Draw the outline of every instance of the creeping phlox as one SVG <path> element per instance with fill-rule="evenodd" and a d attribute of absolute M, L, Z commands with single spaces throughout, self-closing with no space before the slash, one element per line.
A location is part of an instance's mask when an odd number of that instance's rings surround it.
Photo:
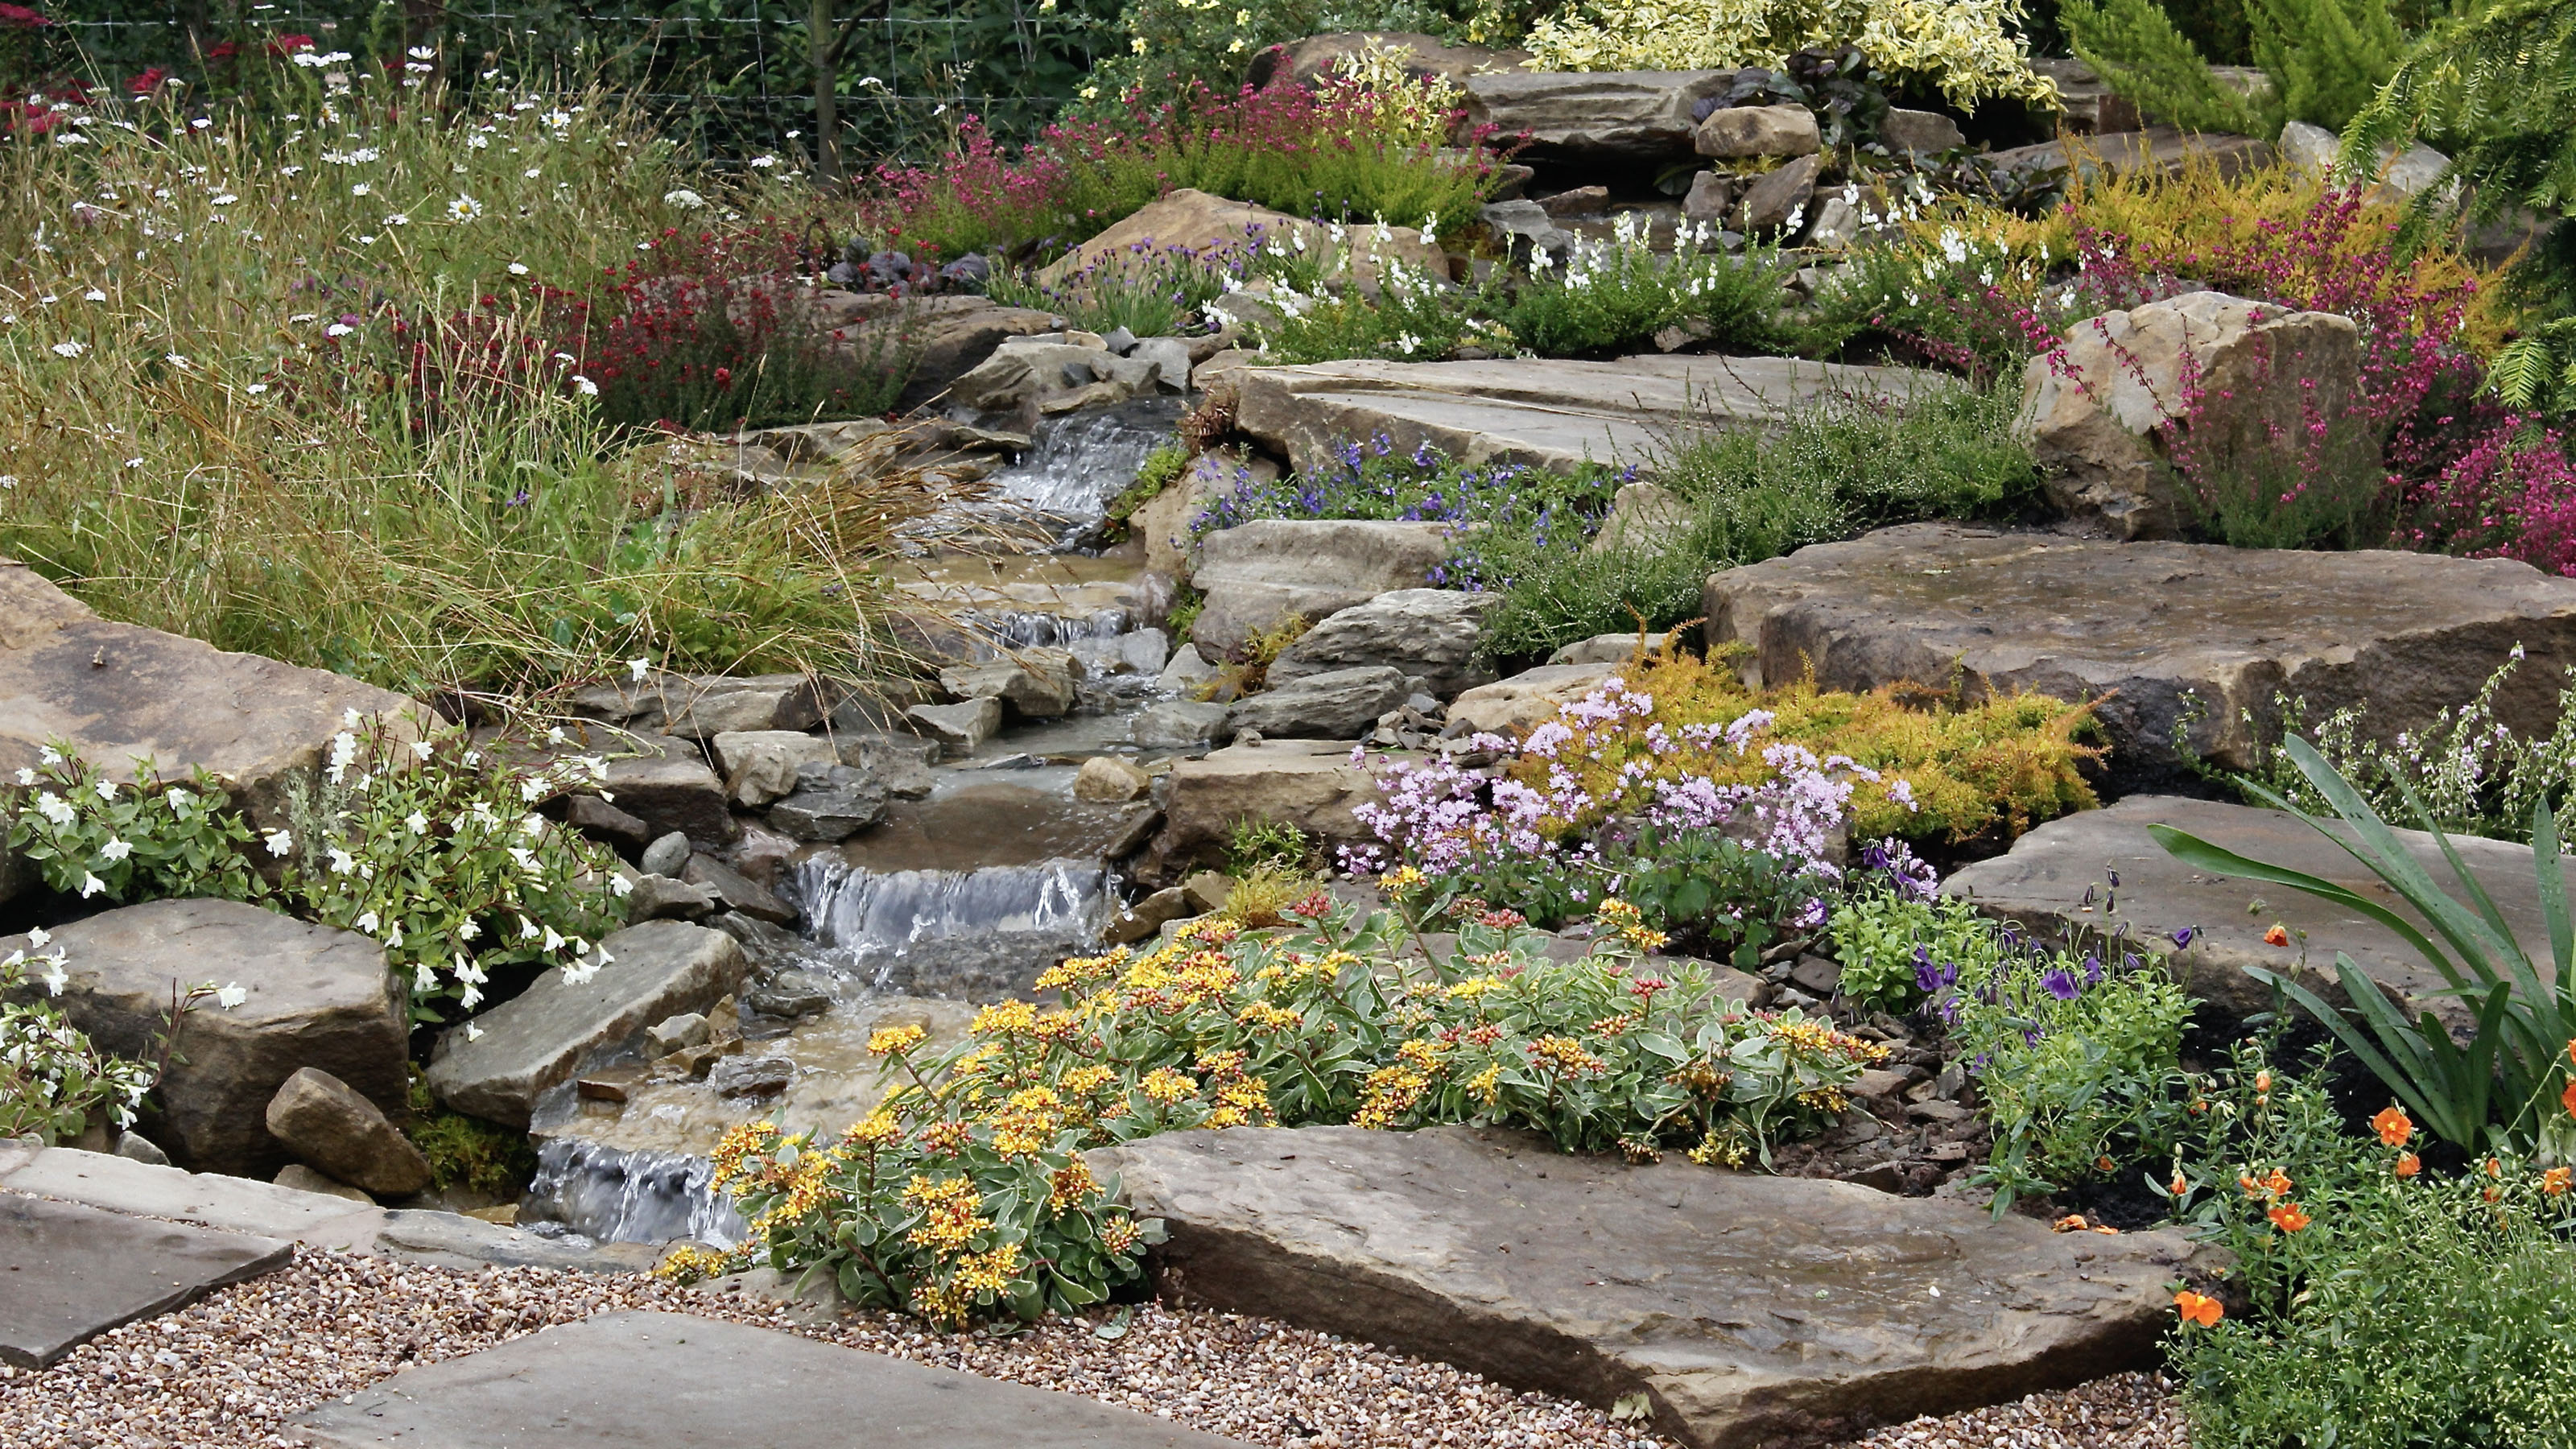
<path fill-rule="evenodd" d="M 1186 923 L 1155 948 L 1068 959 L 1038 979 L 1060 1006 L 1010 1000 L 983 1009 L 961 1041 L 940 1050 L 921 1026 L 886 1027 L 869 1042 L 895 1083 L 880 1108 L 835 1138 L 757 1122 L 730 1133 L 716 1158 L 716 1183 L 734 1194 L 752 1229 L 738 1257 L 828 1271 L 854 1301 L 909 1310 L 951 1328 L 1005 1311 L 1027 1317 L 1093 1303 L 1139 1272 L 1135 1249 L 1160 1238 L 1160 1223 L 1133 1218 L 1080 1153 L 1174 1129 L 1347 1124 L 1384 1130 L 1468 1122 L 1535 1128 L 1566 1151 L 1621 1151 L 1648 1160 L 1670 1146 L 1704 1162 L 1739 1164 L 1842 1110 L 1842 1088 L 1886 1050 L 1794 1012 L 1760 1013 L 1724 996 L 1702 967 L 1640 959 L 1655 934 L 1613 901 L 1603 911 L 1616 924 L 1589 958 L 1552 962 L 1517 915 L 1473 906 L 1456 921 L 1455 945 L 1434 948 L 1387 911 L 1362 915 L 1319 891 L 1290 906 L 1284 927 L 1254 931 L 1215 916 Z M 695 1258 L 669 1265 L 674 1275 L 700 1275 L 715 1265 Z"/>

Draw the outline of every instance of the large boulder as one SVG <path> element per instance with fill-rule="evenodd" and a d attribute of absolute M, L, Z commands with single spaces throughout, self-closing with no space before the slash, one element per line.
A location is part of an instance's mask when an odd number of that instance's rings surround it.
<path fill-rule="evenodd" d="M 1073 707 L 1076 696 L 1076 663 L 1073 653 L 1058 648 L 1028 647 L 1013 650 L 1009 657 L 976 663 L 954 665 L 940 670 L 940 685 L 956 700 L 999 699 L 1024 718 L 1051 718 L 1065 714 Z"/>
<path fill-rule="evenodd" d="M 1860 691 L 1903 682 L 1946 689 L 1955 679 L 1973 695 L 2024 690 L 2091 702 L 2110 743 L 2110 779 L 2122 793 L 2177 776 L 2176 731 L 2201 758 L 2226 769 L 2251 768 L 2259 741 L 2278 737 L 2277 693 L 2303 699 L 2311 721 L 2346 705 L 2366 706 L 2366 732 L 2383 737 L 2426 727 L 2440 710 L 2466 703 L 2518 645 L 2529 655 L 2493 701 L 2499 721 L 2544 736 L 2557 722 L 2559 679 L 2576 658 L 2576 580 L 2554 578 L 2515 561 L 2379 551 L 2337 553 L 2091 540 L 1917 523 L 1711 575 L 1702 600 L 1710 648 L 1742 647 L 1741 671 L 1748 682 L 1791 682 L 1811 669 L 1820 687 Z"/>
<path fill-rule="evenodd" d="M 1821 167 L 1821 156 L 1810 154 L 1793 159 L 1763 175 L 1746 188 L 1736 211 L 1735 227 L 1748 234 L 1798 231 L 1802 225 Z"/>
<path fill-rule="evenodd" d="M 1228 719 L 1228 727 L 1237 733 L 1254 732 L 1270 737 L 1353 740 L 1369 732 L 1381 716 L 1401 706 L 1411 693 L 1405 674 L 1395 668 L 1378 666 L 1340 669 L 1307 675 L 1237 702 Z"/>
<path fill-rule="evenodd" d="M 1267 1316 L 1463 1366 L 1512 1388 L 1565 1394 L 1604 1408 L 1642 1393 L 1658 1429 L 1694 1449 L 1830 1442 L 1879 1424 L 2017 1398 L 2123 1369 L 2155 1366 L 2173 1315 L 2170 1283 L 2216 1266 L 2181 1233 L 2069 1234 L 1957 1200 L 1901 1197 L 1851 1183 L 1557 1154 L 1536 1137 L 1456 1127 L 1395 1132 L 1316 1127 L 1167 1133 L 1093 1153 L 1094 1173 L 1116 1172 L 1131 1205 L 1164 1220 L 1171 1238 L 1156 1256 L 1166 1294 L 1230 1311 Z"/>
<path fill-rule="evenodd" d="M 1316 251 L 1330 244 L 1331 227 L 1289 214 L 1186 187 L 1178 188 L 1124 218 L 1076 250 L 1040 269 L 1037 280 L 1044 286 L 1079 285 L 1082 276 L 1140 266 L 1154 253 L 1184 252 L 1216 260 L 1244 254 L 1273 241 Z M 1442 248 L 1415 228 L 1358 225 L 1342 228 L 1345 254 L 1356 277 L 1372 281 L 1382 262 L 1395 262 L 1446 281 L 1449 269 Z"/>
<path fill-rule="evenodd" d="M 349 712 L 384 717 L 406 737 L 417 732 L 428 713 L 406 697 L 318 669 L 300 668 L 256 655 L 226 652 L 182 636 L 103 619 L 22 563 L 0 559 L 0 776 L 37 765 L 43 749 L 58 740 L 113 781 L 134 781 L 138 758 L 148 758 L 167 776 L 201 765 L 223 779 L 237 803 L 262 827 L 283 823 L 287 782 L 293 775 L 316 768 Z"/>
<path fill-rule="evenodd" d="M 1403 589 L 1381 594 L 1365 603 L 1333 613 L 1291 645 L 1267 669 L 1267 679 L 1274 688 L 1331 671 L 1384 665 L 1426 681 L 1431 692 L 1444 699 L 1493 677 L 1473 661 L 1485 617 L 1502 602 L 1500 594 L 1434 589 Z"/>
<path fill-rule="evenodd" d="M 1735 81 L 1734 71 L 1519 72 L 1467 76 L 1465 114 L 1470 125 L 1492 125 L 1502 137 L 1528 136 L 1518 159 L 1545 164 L 1660 163 L 1684 160 L 1694 155 L 1695 103 L 1720 95 Z"/>
<path fill-rule="evenodd" d="M 1002 342 L 1008 338 L 1063 330 L 1064 320 L 1051 311 L 1000 305 L 981 296 L 941 295 L 917 303 L 915 346 L 919 349 L 914 371 L 896 405 L 897 412 L 908 412 L 944 394 L 953 382 L 988 359 Z"/>
<path fill-rule="evenodd" d="M 1014 412 L 1033 422 L 1032 407 L 1041 409 L 1051 399 L 1079 392 L 1085 401 L 1113 402 L 1152 392 L 1159 382 L 1185 390 L 1189 376 L 1186 357 L 1170 371 L 1151 358 L 1121 356 L 1102 347 L 1068 343 L 1053 335 L 1005 339 L 987 360 L 951 384 L 951 401 L 984 412 Z"/>
<path fill-rule="evenodd" d="M 514 1127 L 526 1127 L 537 1097 L 598 1059 L 640 1041 L 645 1028 L 670 1016 L 707 1010 L 739 986 L 748 966 L 740 946 L 723 932 L 673 921 L 655 921 L 614 932 L 599 944 L 609 962 L 581 981 L 557 966 L 542 973 L 528 991 L 441 1035 L 427 1072 L 428 1084 L 442 1102 L 459 1111 Z"/>
<path fill-rule="evenodd" d="M 1373 49 L 1398 55 L 1405 73 L 1419 80 L 1437 76 L 1458 83 L 1470 76 L 1519 70 L 1532 58 L 1527 51 L 1444 41 L 1429 35 L 1411 32 L 1373 31 L 1319 34 L 1261 50 L 1248 67 L 1244 83 L 1258 90 L 1280 82 L 1310 85 L 1331 75 L 1341 58 Z"/>
<path fill-rule="evenodd" d="M 1168 779 L 1164 825 L 1139 876 L 1156 883 L 1175 883 L 1196 863 L 1222 859 L 1230 830 L 1244 819 L 1290 822 L 1323 847 L 1371 842 L 1373 835 L 1354 815 L 1353 807 L 1379 798 L 1369 769 L 1351 763 L 1351 747 L 1344 743 L 1298 740 L 1269 740 L 1257 745 L 1234 745 L 1193 760 L 1175 760 Z"/>
<path fill-rule="evenodd" d="M 719 733 L 708 742 L 715 762 L 725 773 L 725 788 L 731 804 L 753 809 L 764 807 L 797 789 L 798 769 L 808 764 L 830 764 L 838 762 L 838 749 L 832 740 L 792 730 L 757 730 Z"/>
<path fill-rule="evenodd" d="M 731 840 L 736 830 L 724 781 L 712 770 L 693 742 L 668 736 L 642 735 L 622 743 L 626 752 L 611 757 L 603 787 L 616 808 L 641 821 L 653 837 L 679 831 L 691 839 L 717 844 Z"/>
<path fill-rule="evenodd" d="M 622 678 L 586 687 L 574 694 L 570 707 L 577 716 L 620 726 L 632 732 L 706 740 L 723 733 L 808 730 L 820 723 L 828 712 L 823 694 L 814 678 L 796 673 L 747 676 L 690 675 L 667 671 L 649 671 L 640 679 Z"/>
<path fill-rule="evenodd" d="M 2061 938 L 2124 931 L 2133 948 L 2165 954 L 2192 994 L 2241 1017 L 2272 1009 L 2271 991 L 2243 973 L 2248 965 L 2279 971 L 2339 998 L 2333 978 L 2337 954 L 2347 955 L 2373 980 L 2408 1000 L 2408 1015 L 2429 1009 L 2467 1029 L 2471 1010 L 2443 992 L 2443 979 L 2384 925 L 2297 891 L 2189 867 L 2157 844 L 2148 827 L 2171 826 L 2244 856 L 2318 876 L 2426 926 L 2392 891 L 2336 842 L 2285 812 L 2190 798 L 2145 795 L 2053 820 L 2023 835 L 2007 854 L 1964 867 L 1943 883 L 1945 892 L 1970 898 L 1988 914 Z M 2532 850 L 2510 842 L 2453 835 L 2452 845 L 2526 950 L 2541 961 L 2550 958 L 2549 929 L 2538 898 Z M 2457 895 L 2459 889 L 2430 834 L 2401 829 L 2399 838 L 2436 881 Z M 2263 938 L 2276 923 L 2293 932 L 2293 945 L 2275 947 Z"/>
<path fill-rule="evenodd" d="M 306 1066 L 290 1076 L 266 1105 L 263 1123 L 297 1158 L 331 1178 L 379 1197 L 398 1197 L 421 1191 L 432 1183 L 432 1165 L 374 1103 L 325 1070 Z"/>
<path fill-rule="evenodd" d="M 1208 535 L 1202 542 L 1193 581 L 1206 597 L 1190 636 L 1203 656 L 1218 660 L 1294 615 L 1317 621 L 1392 590 L 1420 588 L 1450 554 L 1452 529 L 1441 523 L 1362 520 L 1297 520 L 1260 519 Z"/>
<path fill-rule="evenodd" d="M 2393 143 L 2383 144 L 2376 153 L 2375 163 L 2365 175 L 2346 175 L 2341 164 L 2341 138 L 2334 132 L 2307 122 L 2291 121 L 2285 126 L 2278 143 L 2285 163 L 2298 171 L 2339 180 L 2367 183 L 2371 200 L 2407 200 L 2443 181 L 2451 164 L 2446 154 L 2416 141 L 2401 149 Z"/>
<path fill-rule="evenodd" d="M 171 1065 L 157 1092 L 164 1116 L 145 1130 L 181 1167 L 267 1179 L 292 1158 L 265 1125 L 264 1112 L 283 1084 L 304 1067 L 328 1072 L 389 1116 L 406 1114 L 408 1022 L 403 991 L 388 970 L 382 946 L 365 935 L 296 921 L 253 905 L 219 900 L 169 900 L 119 908 L 55 930 L 70 981 L 58 1004 L 102 1049 L 149 1061 L 161 1057 L 173 993 L 203 984 L 240 985 L 248 995 L 237 1008 L 203 1001 L 181 1019 Z M 29 946 L 21 937 L 0 942 L 0 953 Z"/>
<path fill-rule="evenodd" d="M 1596 361 L 1525 358 L 1413 363 L 1359 359 L 1307 365 L 1251 368 L 1240 371 L 1237 428 L 1306 472 L 1334 468 L 1351 440 L 1385 436 L 1391 449 L 1405 454 L 1426 446 L 1468 466 L 1521 465 L 1568 473 L 1588 462 L 1632 465 L 1649 472 L 1677 430 L 1774 428 L 1794 409 L 1850 396 L 1896 406 L 1928 389 L 1953 385 L 1935 375 L 1902 368 L 1834 365 L 1789 358 L 1655 355 Z"/>
<path fill-rule="evenodd" d="M 1801 103 L 1776 105 L 1727 107 L 1712 111 L 1694 132 L 1694 147 L 1699 155 L 1718 158 L 1797 157 L 1817 153 L 1822 136 L 1814 113 Z"/>
<path fill-rule="evenodd" d="M 1449 705 L 1448 721 L 1477 732 L 1504 735 L 1522 734 L 1557 717 L 1563 706 L 1585 697 L 1620 672 L 1628 653 L 1605 662 L 1553 662 L 1465 691 Z M 1622 636 L 1633 654 L 1634 636 Z"/>
<path fill-rule="evenodd" d="M 2266 460 L 2280 478 L 2319 473 L 2318 486 L 2338 487 L 2340 473 L 2376 475 L 2377 443 L 2361 427 L 2330 427 L 2322 443 L 2312 437 L 2313 423 L 2340 424 L 2359 389 L 2359 341 L 2355 322 L 2337 313 L 2291 311 L 2209 290 L 2083 320 L 2070 330 L 2061 350 L 2029 361 L 2016 428 L 2029 441 L 2050 500 L 2069 517 L 2123 539 L 2179 537 L 2201 512 L 2172 461 L 2175 424 L 2188 424 L 2190 450 L 2204 469 L 2233 473 Z"/>

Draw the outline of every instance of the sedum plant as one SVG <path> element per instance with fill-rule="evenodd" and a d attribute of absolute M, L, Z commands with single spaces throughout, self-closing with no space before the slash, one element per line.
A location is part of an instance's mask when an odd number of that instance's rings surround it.
<path fill-rule="evenodd" d="M 1038 982 L 1064 994 L 1060 1010 L 1014 1000 L 985 1009 L 956 1050 L 925 1055 L 918 1027 L 889 1028 L 870 1042 L 901 1081 L 881 1109 L 833 1140 L 752 1124 L 730 1133 L 717 1158 L 719 1184 L 733 1189 L 753 1231 L 743 1255 L 829 1277 L 858 1303 L 906 1308 L 942 1326 L 1084 1306 L 1139 1275 L 1138 1249 L 1159 1236 L 1159 1224 L 1135 1220 L 1079 1155 L 1086 1149 L 1176 1129 L 1319 1124 L 1398 1130 L 1440 1123 L 1500 1124 L 1538 1131 L 1565 1151 L 1619 1150 L 1647 1159 L 1672 1146 L 1703 1162 L 1737 1164 L 1843 1110 L 1842 1088 L 1885 1051 L 1795 1013 L 1756 1013 L 1721 995 L 1701 967 L 1635 958 L 1650 935 L 1630 911 L 1586 959 L 1551 961 L 1517 915 L 1476 910 L 1438 950 L 1386 912 L 1362 916 L 1318 889 L 1289 908 L 1285 929 L 1250 931 L 1219 916 L 1190 922 L 1153 950 L 1068 960 Z M 683 1274 L 719 1266 L 701 1257 L 678 1265 Z"/>

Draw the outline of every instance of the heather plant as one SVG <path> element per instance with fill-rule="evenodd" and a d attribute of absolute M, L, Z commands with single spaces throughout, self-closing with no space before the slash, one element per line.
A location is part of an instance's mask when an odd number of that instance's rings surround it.
<path fill-rule="evenodd" d="M 10 813 L 8 853 L 32 864 L 47 888 L 70 896 L 121 903 L 178 897 L 257 898 L 266 889 L 242 852 L 252 833 L 231 807 L 222 783 L 198 766 L 181 782 L 165 779 L 147 757 L 133 762 L 132 782 L 115 782 L 59 739 L 42 748 L 38 765 L 16 772 L 21 793 Z"/>
<path fill-rule="evenodd" d="M 2531 417 L 2507 414 L 2457 452 L 2430 479 L 2411 486 L 2400 503 L 2399 539 L 2409 546 L 2469 556 L 2516 558 L 2555 576 L 2576 576 L 2576 470 L 2565 435 Z"/>
<path fill-rule="evenodd" d="M 1139 1275 L 1138 1249 L 1159 1237 L 1159 1223 L 1134 1219 L 1083 1163 L 1082 1150 L 1174 1129 L 1345 1123 L 1384 1131 L 1461 1122 L 1534 1129 L 1566 1151 L 1620 1151 L 1648 1161 L 1670 1146 L 1703 1161 L 1736 1165 L 1842 1111 L 1841 1089 L 1885 1050 L 1798 1014 L 1748 1012 L 1695 965 L 1638 961 L 1639 926 L 1631 913 L 1581 961 L 1550 961 L 1518 917 L 1477 907 L 1457 920 L 1454 947 L 1423 955 L 1421 938 L 1389 912 L 1362 916 L 1318 889 L 1290 907 L 1284 928 L 1253 931 L 1217 916 L 1189 923 L 1155 949 L 1064 961 L 1037 984 L 1063 994 L 1060 1010 L 1014 1001 L 987 1008 L 954 1051 L 926 1054 L 919 1027 L 889 1028 L 870 1042 L 900 1083 L 883 1108 L 836 1138 L 784 1136 L 766 1123 L 736 1129 L 717 1152 L 718 1185 L 734 1191 L 752 1226 L 745 1252 L 778 1267 L 827 1274 L 856 1302 L 910 1309 L 940 1326 L 1082 1306 Z"/>

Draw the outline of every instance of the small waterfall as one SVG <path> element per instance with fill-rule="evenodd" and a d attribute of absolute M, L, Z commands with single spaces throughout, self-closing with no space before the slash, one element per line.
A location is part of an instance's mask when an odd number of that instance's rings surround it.
<path fill-rule="evenodd" d="M 960 611 L 956 621 L 979 638 L 976 642 L 994 656 L 1003 650 L 1033 647 L 1073 648 L 1087 642 L 1113 639 L 1130 631 L 1131 621 L 1127 610 L 1109 607 L 1081 616 L 1036 611 L 999 613 L 978 610 Z"/>
<path fill-rule="evenodd" d="M 747 1225 L 728 1199 L 720 1198 L 711 1186 L 713 1164 L 703 1157 L 656 1151 L 626 1151 L 571 1137 L 555 1137 L 538 1145 L 538 1168 L 523 1201 L 523 1212 L 532 1220 L 561 1222 L 567 1230 L 600 1242 L 661 1243 L 686 1238 L 728 1248 L 746 1236 Z"/>
<path fill-rule="evenodd" d="M 1036 975 L 1062 957 L 1095 944 L 1112 910 L 1112 873 L 1097 860 L 1056 859 L 1029 865 L 991 866 L 969 871 L 916 870 L 875 872 L 823 856 L 800 861 L 786 893 L 799 908 L 819 963 L 851 974 L 873 989 L 988 999 L 1027 990 Z"/>
<path fill-rule="evenodd" d="M 1178 399 L 1151 398 L 1046 420 L 1038 425 L 1030 451 L 991 478 L 990 498 L 1062 520 L 1077 533 L 1100 522 L 1110 501 L 1133 480 L 1149 453 L 1170 439 L 1181 409 Z"/>

